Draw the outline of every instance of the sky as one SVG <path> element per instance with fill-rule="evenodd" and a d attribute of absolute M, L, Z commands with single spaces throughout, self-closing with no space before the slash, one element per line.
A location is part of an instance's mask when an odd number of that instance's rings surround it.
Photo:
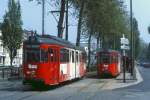
<path fill-rule="evenodd" d="M 35 2 L 28 2 L 28 0 L 20 0 L 22 13 L 23 27 L 23 29 L 30 30 L 37 30 L 37 31 L 40 35 L 41 31 L 41 13 L 42 15 L 41 9 L 41 5 L 37 5 L 37 3 Z M 150 35 L 148 33 L 147 28 L 150 24 L 150 11 L 149 13 L 150 7 L 150 0 L 133 0 L 133 11 L 134 17 L 138 20 L 139 28 L 141 34 L 140 36 L 145 42 L 149 43 L 150 41 Z M 51 13 L 48 12 L 56 9 L 47 3 L 46 3 L 47 8 L 46 11 L 45 28 L 45 33 L 48 34 L 57 36 L 57 22 Z M 70 18 L 69 21 L 69 41 L 75 43 L 76 38 L 76 34 L 77 26 L 76 28 L 77 23 L 75 19 L 74 21 L 73 18 Z M 7 10 L 7 6 L 8 0 L 0 0 L 0 22 L 2 22 L 3 18 L 4 15 Z M 127 9 L 129 12 L 129 7 L 130 3 L 128 2 L 131 0 L 125 0 L 125 4 L 127 5 Z"/>
<path fill-rule="evenodd" d="M 134 16 L 137 20 L 139 25 L 139 30 L 141 34 L 140 36 L 145 42 L 149 43 L 150 41 L 150 35 L 148 33 L 148 29 L 147 29 L 150 24 L 150 14 L 149 9 L 150 11 L 150 0 L 133 0 L 133 12 Z M 130 1 L 129 3 L 130 0 L 125 0 L 127 7 L 128 12 L 129 10 Z"/>

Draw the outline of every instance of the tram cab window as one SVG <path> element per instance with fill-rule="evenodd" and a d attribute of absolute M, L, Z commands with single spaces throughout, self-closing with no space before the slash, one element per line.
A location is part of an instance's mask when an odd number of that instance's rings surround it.
<path fill-rule="evenodd" d="M 110 64 L 111 62 L 111 58 L 109 54 L 100 54 L 99 61 L 101 63 Z"/>
<path fill-rule="evenodd" d="M 53 54 L 53 49 L 49 48 L 49 53 L 52 54 Z"/>
<path fill-rule="evenodd" d="M 43 49 L 41 51 L 41 62 L 48 62 L 48 51 Z"/>
<path fill-rule="evenodd" d="M 25 57 L 24 58 L 25 62 L 40 62 L 40 49 L 36 48 L 31 48 L 27 50 L 25 50 Z"/>
<path fill-rule="evenodd" d="M 52 62 L 54 62 L 54 53 L 53 49 L 49 48 L 50 60 Z"/>

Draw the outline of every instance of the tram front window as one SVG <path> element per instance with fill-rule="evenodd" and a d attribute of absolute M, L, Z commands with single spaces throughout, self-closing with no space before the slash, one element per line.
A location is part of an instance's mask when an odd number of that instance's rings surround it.
<path fill-rule="evenodd" d="M 109 54 L 101 54 L 100 57 L 100 61 L 99 59 L 100 63 L 110 64 L 111 62 L 111 60 Z"/>
<path fill-rule="evenodd" d="M 26 54 L 25 58 L 26 62 L 39 62 L 40 60 L 40 49 L 28 49 L 30 50 L 26 50 L 25 54 L 26 52 Z"/>
<path fill-rule="evenodd" d="M 41 59 L 41 62 L 48 62 L 48 51 L 43 49 L 41 49 L 41 57 L 40 55 Z"/>

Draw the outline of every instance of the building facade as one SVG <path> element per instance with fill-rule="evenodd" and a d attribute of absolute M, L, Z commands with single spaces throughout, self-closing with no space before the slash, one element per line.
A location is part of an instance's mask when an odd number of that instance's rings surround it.
<path fill-rule="evenodd" d="M 0 38 L 0 64 L 1 68 L 3 66 L 10 66 L 10 59 L 9 54 L 6 48 L 4 48 L 2 40 Z M 23 53 L 23 42 L 20 48 L 20 49 L 17 50 L 17 54 L 13 60 L 13 66 L 18 67 L 20 67 L 22 65 Z M 33 34 L 35 33 L 32 31 L 30 31 L 24 30 L 23 36 L 23 40 L 29 39 L 27 38 Z M 2 37 L 2 33 L 0 30 L 0 37 Z"/>

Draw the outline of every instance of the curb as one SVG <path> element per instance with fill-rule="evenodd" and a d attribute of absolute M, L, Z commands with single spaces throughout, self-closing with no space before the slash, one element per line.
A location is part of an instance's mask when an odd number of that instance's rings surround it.
<path fill-rule="evenodd" d="M 143 80 L 143 79 L 137 67 L 135 67 L 136 73 L 136 79 L 137 77 L 136 82 L 134 79 L 133 82 L 126 83 L 122 83 L 121 81 L 121 83 L 116 81 L 115 79 L 113 82 L 111 82 L 107 83 L 105 87 L 107 87 L 102 89 L 108 90 L 112 89 L 110 90 L 115 89 L 117 89 L 131 86 L 136 85 L 142 82 Z M 134 83 L 134 81 L 135 81 L 135 82 Z"/>

